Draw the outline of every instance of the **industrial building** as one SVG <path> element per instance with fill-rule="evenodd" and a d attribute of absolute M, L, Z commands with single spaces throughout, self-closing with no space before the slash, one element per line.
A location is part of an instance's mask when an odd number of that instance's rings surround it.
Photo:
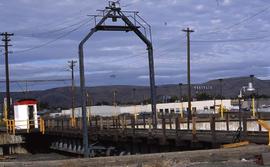
<path fill-rule="evenodd" d="M 147 113 L 151 113 L 151 105 L 149 104 L 147 105 L 142 105 L 120 106 L 106 106 L 108 105 L 100 106 L 87 106 L 87 115 L 92 115 L 94 116 L 98 115 L 103 116 L 109 116 L 122 114 L 127 113 L 134 114 Z M 200 101 L 196 101 L 192 102 L 192 108 L 197 110 L 195 111 L 198 113 L 210 113 L 217 112 L 219 109 L 222 102 L 223 109 L 225 109 L 230 110 L 234 108 L 234 106 L 232 106 L 232 100 L 228 99 L 224 99 L 226 100 L 214 100 Z M 157 104 L 157 111 L 165 113 L 165 114 L 174 113 L 186 112 L 186 110 L 188 107 L 188 102 L 184 102 L 182 103 L 176 102 L 178 103 L 161 103 Z M 71 116 L 72 112 L 72 108 L 67 110 L 62 110 L 61 113 L 53 113 L 50 115 L 54 117 L 61 116 Z M 80 108 L 75 108 L 74 111 L 75 117 L 81 117 L 81 108 L 79 107 Z M 214 109 L 215 107 L 216 111 Z"/>

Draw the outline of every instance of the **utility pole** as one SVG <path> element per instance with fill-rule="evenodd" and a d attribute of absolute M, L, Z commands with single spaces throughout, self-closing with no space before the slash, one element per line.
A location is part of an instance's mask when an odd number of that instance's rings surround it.
<path fill-rule="evenodd" d="M 113 115 L 116 116 L 117 115 L 116 110 L 117 103 L 116 100 L 117 91 L 115 89 L 113 92 L 113 101 L 114 111 Z"/>
<path fill-rule="evenodd" d="M 190 124 L 191 114 L 191 87 L 190 66 L 190 33 L 194 32 L 195 31 L 189 28 L 185 29 L 182 30 L 182 31 L 187 33 L 187 72 L 188 88 L 188 110 L 187 115 L 188 113 L 187 126 L 188 130 L 190 129 L 189 122 Z"/>
<path fill-rule="evenodd" d="M 220 113 L 222 120 L 224 118 L 223 107 L 223 87 L 222 89 L 223 82 L 222 84 L 223 80 L 224 79 L 219 79 L 220 85 L 220 98 L 221 102 L 220 107 Z"/>
<path fill-rule="evenodd" d="M 132 89 L 133 95 L 132 93 L 133 98 L 134 112 L 134 117 L 136 121 L 137 118 L 137 113 L 136 100 L 136 96 L 135 98 L 136 94 L 136 88 L 134 88 Z"/>
<path fill-rule="evenodd" d="M 184 116 L 183 110 L 183 106 L 182 93 L 182 88 L 183 84 L 181 83 L 179 83 L 179 95 L 180 109 L 180 115 L 182 119 Z"/>
<path fill-rule="evenodd" d="M 72 86 L 71 90 L 72 98 L 72 104 L 71 102 L 72 110 L 72 115 L 71 122 L 73 128 L 75 125 L 75 115 L 74 111 L 75 113 L 74 107 L 75 109 L 75 86 L 74 73 L 74 69 L 75 65 L 77 62 L 78 61 L 70 60 L 72 61 L 68 61 L 69 65 L 69 67 L 71 70 L 71 74 Z"/>
<path fill-rule="evenodd" d="M 255 95 L 256 93 L 255 92 L 251 94 L 251 102 L 252 100 L 251 105 L 253 107 L 249 107 L 252 108 L 252 117 L 255 118 L 256 118 L 255 105 Z M 251 82 L 253 87 L 255 88 L 254 81 L 254 75 L 250 75 L 250 82 Z M 257 98 L 257 102 L 258 104 L 258 100 Z M 257 88 L 256 88 L 257 90 L 259 89 Z"/>
<path fill-rule="evenodd" d="M 2 35 L 0 36 L 3 36 L 2 40 L 4 43 L 5 44 L 0 46 L 4 47 L 5 51 L 5 64 L 6 80 L 6 105 L 7 119 L 13 118 L 13 112 L 11 110 L 10 94 L 9 75 L 9 65 L 8 56 L 9 52 L 8 47 L 11 46 L 13 46 L 8 43 L 11 41 L 9 37 L 15 35 L 12 33 L 5 32 L 0 34 Z"/>

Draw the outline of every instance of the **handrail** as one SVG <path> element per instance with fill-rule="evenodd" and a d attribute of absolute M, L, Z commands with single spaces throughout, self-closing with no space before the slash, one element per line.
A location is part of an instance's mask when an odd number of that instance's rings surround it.
<path fill-rule="evenodd" d="M 26 129 L 23 129 L 27 131 L 27 133 L 30 133 L 30 129 L 35 128 L 36 124 L 37 121 L 40 126 L 40 130 L 44 135 L 45 130 L 44 127 L 45 129 L 44 122 L 45 124 L 44 120 L 40 119 L 38 120 L 34 119 L 28 120 L 30 119 L 21 120 L 7 119 L 9 120 L 5 120 L 5 124 L 7 133 L 11 134 L 15 134 L 16 133 L 16 129 L 18 129 L 18 127 L 22 126 L 26 126 Z"/>
<path fill-rule="evenodd" d="M 9 134 L 13 134 L 14 136 L 15 132 L 15 121 L 13 120 L 4 120 L 6 121 L 6 125 L 7 133 Z"/>
<path fill-rule="evenodd" d="M 268 146 L 270 146 L 270 126 L 266 121 L 262 120 L 261 121 L 260 119 L 256 122 L 263 127 L 268 131 L 268 135 L 269 141 Z"/>
<path fill-rule="evenodd" d="M 124 115 L 122 116 L 114 117 L 110 117 L 92 116 L 90 120 L 92 123 L 87 125 L 92 128 L 96 128 L 101 130 L 104 129 L 117 129 L 121 130 L 132 129 L 146 129 L 150 130 L 153 128 L 149 125 L 150 119 L 146 117 L 144 119 L 140 116 L 137 117 L 136 121 L 133 120 L 135 116 Z M 201 119 L 197 117 L 196 123 L 197 131 L 211 131 L 214 133 L 221 131 L 236 132 L 238 127 L 238 120 L 233 118 L 224 117 L 227 118 L 222 120 L 216 119 L 212 122 L 208 119 L 205 118 Z M 171 130 L 176 130 L 174 131 L 183 130 L 187 130 L 186 120 L 181 118 L 178 114 L 178 117 L 164 117 L 158 120 L 158 129 Z M 44 118 L 46 128 L 49 130 L 54 130 L 55 128 L 63 130 L 69 130 L 71 118 L 61 117 L 57 118 Z M 249 118 L 251 119 L 246 119 L 246 123 L 252 124 L 254 127 L 247 129 L 242 128 L 243 133 L 250 132 L 258 132 L 262 131 L 260 125 L 256 125 L 257 119 Z M 82 130 L 80 118 L 76 118 L 76 126 L 71 128 L 74 130 Z M 270 120 L 268 117 L 264 120 Z M 212 124 L 216 124 L 216 126 L 212 126 Z"/>
<path fill-rule="evenodd" d="M 39 123 L 39 130 L 44 136 L 45 132 L 45 122 L 43 118 L 41 117 L 40 116 Z"/>

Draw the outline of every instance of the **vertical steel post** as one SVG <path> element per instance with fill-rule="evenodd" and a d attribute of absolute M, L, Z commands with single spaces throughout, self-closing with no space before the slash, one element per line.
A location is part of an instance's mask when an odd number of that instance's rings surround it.
<path fill-rule="evenodd" d="M 86 108 L 86 96 L 85 83 L 84 66 L 84 59 L 83 46 L 86 41 L 93 35 L 96 30 L 95 28 L 93 29 L 92 29 L 90 33 L 80 42 L 79 47 L 79 65 L 80 71 L 80 83 L 81 101 L 82 116 L 83 132 L 83 138 L 84 154 L 84 158 L 89 157 L 88 140 L 88 130 L 87 125 Z"/>
<path fill-rule="evenodd" d="M 239 123 L 239 128 L 243 129 L 242 128 L 242 124 L 241 121 L 242 117 L 242 113 L 241 109 L 242 107 L 241 103 L 241 99 L 240 96 L 238 100 L 239 104 L 239 111 L 238 115 Z"/>
<path fill-rule="evenodd" d="M 124 22 L 130 27 L 132 28 L 134 32 L 147 46 L 148 53 L 149 69 L 150 88 L 151 92 L 151 100 L 152 118 L 152 124 L 154 129 L 158 128 L 157 127 L 157 123 L 156 98 L 156 93 L 155 78 L 154 65 L 153 52 L 153 48 L 152 43 L 148 40 L 146 36 L 142 34 L 139 30 L 123 13 L 119 12 L 119 14 Z"/>
<path fill-rule="evenodd" d="M 84 152 L 84 156 L 85 158 L 89 157 L 88 140 L 88 129 L 87 125 L 86 106 L 86 96 L 85 83 L 84 64 L 84 56 L 83 47 L 86 42 L 97 30 L 96 27 L 99 26 L 103 24 L 104 22 L 108 17 L 109 14 L 110 16 L 110 12 L 108 12 L 106 16 L 104 16 L 96 26 L 95 28 L 92 28 L 91 30 L 84 38 L 80 43 L 79 46 L 79 63 L 80 79 L 80 83 L 81 101 L 82 116 L 83 132 L 83 140 Z"/>
<path fill-rule="evenodd" d="M 153 128 L 156 129 L 157 127 L 157 121 L 156 104 L 156 92 L 155 79 L 154 66 L 153 53 L 153 49 L 152 45 L 147 47 L 148 51 L 149 67 L 150 84 L 151 92 L 151 102 L 152 116 L 152 120 Z"/>

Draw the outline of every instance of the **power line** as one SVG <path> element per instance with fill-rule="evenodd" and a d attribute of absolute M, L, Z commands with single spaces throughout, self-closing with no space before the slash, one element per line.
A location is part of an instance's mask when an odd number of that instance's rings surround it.
<path fill-rule="evenodd" d="M 236 39 L 238 38 L 232 39 L 226 39 L 210 40 L 193 40 L 190 42 L 197 43 L 218 43 L 233 42 L 251 42 L 259 40 L 268 38 L 269 36 L 270 38 L 270 35 L 266 36 L 261 36 L 250 38 L 240 38 Z"/>
<path fill-rule="evenodd" d="M 69 81 L 72 79 L 40 79 L 38 80 L 11 80 L 10 83 L 20 83 L 27 82 L 31 83 L 44 82 L 60 82 L 65 81 Z M 6 81 L 0 80 L 0 83 L 4 83 Z"/>
<path fill-rule="evenodd" d="M 208 32 L 201 34 L 196 34 L 200 36 L 206 35 L 213 34 L 215 34 L 223 31 L 226 30 L 232 29 L 232 28 L 241 24 L 248 21 L 261 14 L 265 12 L 270 9 L 270 6 L 266 6 L 268 7 L 264 8 L 261 10 L 257 12 L 252 15 L 242 18 L 240 21 L 228 26 L 224 28 L 220 28 L 216 30 Z"/>
<path fill-rule="evenodd" d="M 48 80 L 44 79 L 46 80 L 16 80 L 10 81 L 11 84 L 15 84 L 15 86 L 25 94 L 25 98 L 27 98 L 28 87 L 32 87 L 38 83 L 40 83 L 37 85 L 42 85 L 42 83 L 46 83 L 47 87 L 48 85 L 48 83 L 58 82 L 62 82 L 66 83 L 64 82 L 72 80 L 70 79 L 46 79 Z M 25 89 L 22 87 L 20 83 L 25 83 Z M 5 82 L 6 81 L 0 80 L 0 84 Z M 33 84 L 28 84 L 31 83 Z"/>
<path fill-rule="evenodd" d="M 86 11 L 86 10 L 88 11 L 89 10 L 89 6 L 86 7 L 82 9 L 81 8 L 79 12 L 74 12 L 72 15 L 67 17 L 69 19 L 63 19 L 65 20 L 61 19 L 60 21 L 59 17 L 57 20 L 53 20 L 53 22 L 50 22 L 38 25 L 35 25 L 34 28 L 37 29 L 37 28 L 46 26 L 47 27 L 51 25 L 55 27 L 58 27 L 70 22 L 72 22 L 75 20 L 77 21 L 78 19 L 77 18 L 81 17 L 81 15 L 82 11 Z M 25 30 L 29 28 L 20 28 L 22 29 L 18 29 L 13 31 L 15 34 L 19 34 Z M 58 22 L 57 23 L 57 24 L 54 23 Z"/>
<path fill-rule="evenodd" d="M 21 89 L 21 91 L 26 93 L 27 91 L 27 87 L 24 91 L 23 87 L 18 83 L 20 82 L 16 82 L 17 87 L 20 89 Z"/>
<path fill-rule="evenodd" d="M 255 17 L 265 12 L 270 9 L 270 6 L 267 7 L 262 10 L 261 10 L 258 12 L 248 17 L 244 18 L 237 23 L 233 24 L 232 25 L 225 28 L 226 29 L 230 29 L 243 23 L 250 20 Z"/>
<path fill-rule="evenodd" d="M 52 34 L 63 31 L 70 28 L 82 23 L 83 23 L 89 19 L 90 18 L 85 18 L 87 19 L 83 19 L 77 22 L 70 25 L 65 26 L 60 28 L 50 30 L 42 32 L 32 33 L 21 34 L 19 33 L 20 36 L 28 36 L 35 37 L 33 36 L 43 35 Z"/>
<path fill-rule="evenodd" d="M 22 53 L 34 50 L 40 48 L 41 48 L 57 41 L 60 39 L 61 39 L 76 31 L 88 23 L 94 19 L 93 17 L 92 19 L 91 19 L 88 21 L 81 24 L 77 27 L 68 32 L 63 34 L 52 40 L 46 42 L 40 45 L 32 47 L 33 48 L 29 48 L 24 50 L 15 51 L 14 53 Z"/>

